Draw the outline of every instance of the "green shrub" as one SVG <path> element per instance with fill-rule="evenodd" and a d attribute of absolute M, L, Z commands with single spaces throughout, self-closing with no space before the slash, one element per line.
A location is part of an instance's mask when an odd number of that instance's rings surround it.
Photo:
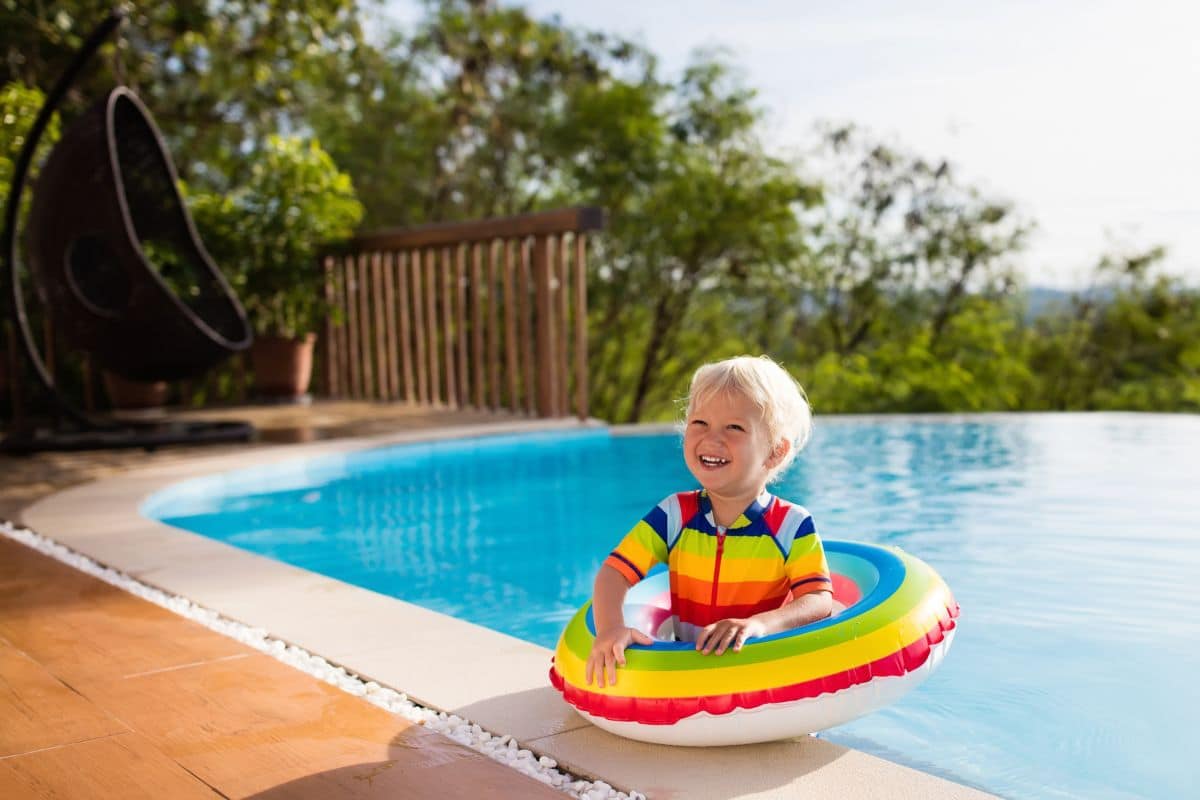
<path fill-rule="evenodd" d="M 255 159 L 249 181 L 226 195 L 194 194 L 188 202 L 207 250 L 232 283 L 258 333 L 296 337 L 315 331 L 330 310 L 324 296 L 324 277 L 317 260 L 321 248 L 349 236 L 364 214 L 348 175 L 340 171 L 318 142 L 272 135 Z"/>

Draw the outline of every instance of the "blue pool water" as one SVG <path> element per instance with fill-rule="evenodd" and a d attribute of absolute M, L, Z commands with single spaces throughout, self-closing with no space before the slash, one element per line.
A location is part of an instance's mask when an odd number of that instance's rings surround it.
<path fill-rule="evenodd" d="M 1013 798 L 1179 798 L 1200 796 L 1200 734 L 1198 729 L 1200 658 L 1200 418 L 1191 416 L 1062 414 L 968 418 L 821 419 L 813 442 L 774 491 L 810 508 L 824 537 L 899 545 L 937 568 L 964 607 L 953 648 L 940 670 L 922 687 L 888 709 L 822 734 L 824 738 Z M 600 430 L 412 445 L 253 469 L 177 485 L 151 498 L 142 512 L 189 530 L 551 647 L 575 608 L 588 598 L 596 567 L 622 534 L 663 495 L 693 486 L 681 459 L 678 437 L 668 434 L 617 436 Z"/>

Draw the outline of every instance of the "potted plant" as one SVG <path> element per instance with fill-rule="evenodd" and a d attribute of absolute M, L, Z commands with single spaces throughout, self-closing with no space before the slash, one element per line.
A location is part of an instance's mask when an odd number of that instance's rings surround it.
<path fill-rule="evenodd" d="M 349 176 L 338 170 L 331 157 L 315 142 L 295 137 L 271 136 L 255 154 L 248 181 L 226 194 L 196 194 L 189 197 L 189 205 L 207 249 L 231 281 L 251 320 L 256 336 L 250 354 L 258 394 L 273 398 L 298 398 L 305 395 L 311 377 L 313 349 L 318 326 L 331 311 L 324 295 L 324 277 L 316 258 L 321 247 L 349 236 L 362 217 L 363 208 L 357 199 Z"/>

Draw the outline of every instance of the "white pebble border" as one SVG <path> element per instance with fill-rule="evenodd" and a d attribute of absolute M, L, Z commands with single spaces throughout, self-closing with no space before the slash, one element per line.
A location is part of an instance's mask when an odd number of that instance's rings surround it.
<path fill-rule="evenodd" d="M 79 570 L 269 655 L 286 664 L 408 720 L 425 726 L 541 782 L 582 800 L 646 800 L 640 791 L 620 792 L 604 782 L 579 779 L 558 769 L 556 761 L 546 756 L 536 756 L 531 750 L 524 748 L 510 735 L 496 735 L 456 715 L 436 711 L 416 705 L 406 695 L 372 681 L 365 681 L 318 656 L 270 636 L 267 631 L 228 619 L 183 597 L 170 594 L 144 584 L 30 530 L 0 520 L 1 534 Z"/>

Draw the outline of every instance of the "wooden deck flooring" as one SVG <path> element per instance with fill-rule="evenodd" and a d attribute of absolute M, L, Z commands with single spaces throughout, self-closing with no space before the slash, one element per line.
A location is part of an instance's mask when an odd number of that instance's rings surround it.
<path fill-rule="evenodd" d="M 0 798 L 334 798 L 564 797 L 561 793 L 431 731 L 415 725 L 236 642 L 0 536 Z M 243 448 L 504 419 L 484 412 L 453 412 L 365 403 L 322 403 L 311 406 L 232 409 L 216 416 L 253 420 L 263 435 L 250 445 L 165 448 L 156 452 L 49 453 L 21 458 L 0 456 L 0 519 L 16 519 L 21 508 L 50 493 L 128 469 Z"/>
<path fill-rule="evenodd" d="M 6 539 L 0 537 L 0 798 L 170 797 L 355 798 L 497 797 L 562 798 L 561 794 L 470 749 L 347 694 L 234 641 Z"/>

